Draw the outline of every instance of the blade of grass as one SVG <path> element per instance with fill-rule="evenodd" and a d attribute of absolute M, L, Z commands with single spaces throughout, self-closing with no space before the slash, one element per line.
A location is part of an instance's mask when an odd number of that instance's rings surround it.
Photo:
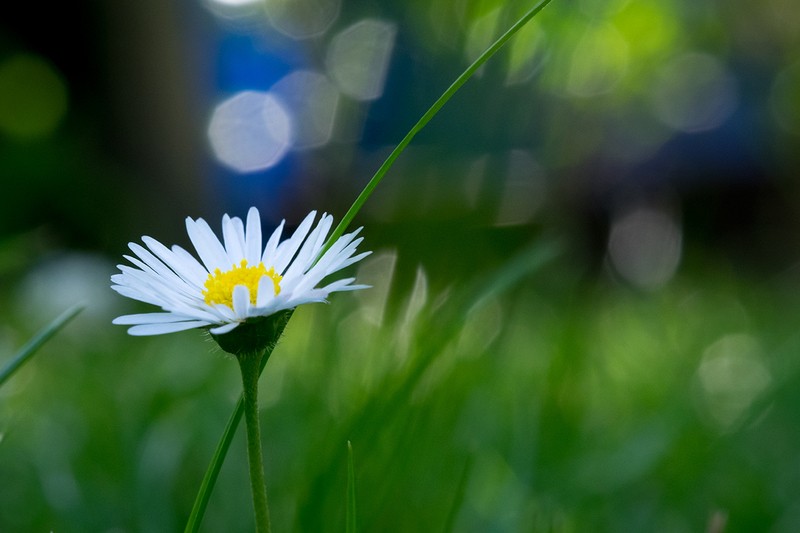
<path fill-rule="evenodd" d="M 198 531 L 212 491 L 217 479 L 226 454 L 229 448 L 237 427 L 243 415 L 244 409 L 243 398 L 241 394 L 235 408 L 227 424 L 203 479 L 185 528 L 185 533 L 194 533 Z"/>
<path fill-rule="evenodd" d="M 347 481 L 347 498 L 346 521 L 346 533 L 356 533 L 357 531 L 356 497 L 353 452 L 351 442 L 348 440 L 347 444 L 348 448 Z"/>
<path fill-rule="evenodd" d="M 0 372 L 0 386 L 8 379 L 25 363 L 51 338 L 84 309 L 84 305 L 80 304 L 68 309 L 61 314 L 48 325 L 40 330 L 29 342 L 25 344 L 4 368 Z"/>
<path fill-rule="evenodd" d="M 456 490 L 453 501 L 450 507 L 443 529 L 443 533 L 451 533 L 454 529 L 455 524 L 458 513 L 462 506 L 466 492 L 467 483 L 471 474 L 473 459 L 471 455 L 466 459 Z"/>
<path fill-rule="evenodd" d="M 328 239 L 319 256 L 321 257 L 346 230 L 359 211 L 396 160 L 412 140 L 479 68 L 487 61 L 518 31 L 552 1 L 542 0 L 527 12 L 476 59 L 447 89 L 433 104 L 404 137 L 378 169 L 354 202 Z M 243 406 L 240 400 L 226 427 L 204 478 L 185 530 L 186 533 L 197 531 L 219 471 L 241 417 Z"/>
<path fill-rule="evenodd" d="M 449 299 L 447 306 L 441 308 L 434 306 L 424 309 L 418 320 L 420 325 L 413 333 L 413 337 L 420 340 L 420 345 L 415 349 L 416 354 L 400 374 L 388 373 L 374 390 L 381 392 L 369 398 L 369 407 L 355 411 L 347 421 L 343 423 L 337 436 L 329 439 L 333 441 L 345 439 L 352 435 L 357 435 L 360 442 L 374 442 L 378 437 L 377 433 L 385 420 L 395 420 L 406 407 L 413 392 L 436 359 L 454 340 L 462 331 L 461 327 L 448 327 L 447 324 L 463 324 L 470 312 L 489 301 L 492 296 L 499 296 L 509 291 L 547 265 L 562 252 L 561 241 L 547 239 L 535 243 L 511 258 L 499 268 L 476 274 L 473 281 L 458 289 Z M 316 462 L 305 465 L 309 479 L 313 479 L 303 499 L 304 503 L 297 508 L 296 518 L 301 530 L 314 531 L 322 529 L 321 522 L 315 521 L 318 516 L 313 510 L 320 508 L 319 495 L 324 492 L 322 487 L 331 485 L 334 474 L 329 466 L 335 462 L 334 449 L 315 456 Z M 392 486 L 389 478 L 395 472 L 387 472 L 384 486 Z"/>
<path fill-rule="evenodd" d="M 448 88 L 431 106 L 394 149 L 372 177 L 346 213 L 331 235 L 323 249 L 321 255 L 342 235 L 398 157 L 405 149 L 416 135 L 440 110 L 450 99 L 486 61 L 490 58 L 520 29 L 551 2 L 551 0 L 543 0 L 527 12 L 476 59 Z"/>

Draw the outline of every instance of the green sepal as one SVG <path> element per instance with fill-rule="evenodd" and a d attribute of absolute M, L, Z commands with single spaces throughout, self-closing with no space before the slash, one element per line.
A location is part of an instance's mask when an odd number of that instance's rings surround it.
<path fill-rule="evenodd" d="M 213 338 L 223 350 L 238 357 L 249 354 L 262 353 L 268 349 L 274 348 L 282 333 L 293 310 L 285 310 L 268 316 L 251 318 L 237 327 L 233 331 L 220 335 L 210 333 Z"/>

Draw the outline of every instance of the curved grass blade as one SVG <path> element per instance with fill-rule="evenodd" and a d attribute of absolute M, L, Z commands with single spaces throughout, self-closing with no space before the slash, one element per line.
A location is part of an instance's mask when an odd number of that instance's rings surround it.
<path fill-rule="evenodd" d="M 203 479 L 185 528 L 185 533 L 194 533 L 198 531 L 214 485 L 217 479 L 226 454 L 229 448 L 237 427 L 243 415 L 244 409 L 243 397 L 240 395 L 236 406 L 227 424 Z"/>
<path fill-rule="evenodd" d="M 55 319 L 48 325 L 42 329 L 27 343 L 26 343 L 5 367 L 0 372 L 0 386 L 8 379 L 26 362 L 51 338 L 84 309 L 84 305 L 80 304 L 72 307 L 65 311 Z"/>
<path fill-rule="evenodd" d="M 527 12 L 475 60 L 448 88 L 431 106 L 394 149 L 373 176 L 351 206 L 331 235 L 321 253 L 322 254 L 342 235 L 398 157 L 402 153 L 412 140 L 479 68 L 487 61 L 520 29 L 551 2 L 551 0 L 543 0 Z"/>
<path fill-rule="evenodd" d="M 351 443 L 348 439 L 347 445 L 348 449 L 347 480 L 347 498 L 346 521 L 346 533 L 357 533 L 356 497 L 353 452 Z"/>
<path fill-rule="evenodd" d="M 542 0 L 527 12 L 476 59 L 447 89 L 434 103 L 404 137 L 378 169 L 354 202 L 328 239 L 320 254 L 321 257 L 345 231 L 395 161 L 411 141 L 480 67 L 489 59 L 517 32 L 552 1 Z M 231 416 L 204 478 L 186 527 L 185 532 L 197 532 L 211 492 L 235 431 L 241 418 L 243 406 L 241 399 Z M 262 365 L 266 363 L 267 357 L 265 357 Z"/>

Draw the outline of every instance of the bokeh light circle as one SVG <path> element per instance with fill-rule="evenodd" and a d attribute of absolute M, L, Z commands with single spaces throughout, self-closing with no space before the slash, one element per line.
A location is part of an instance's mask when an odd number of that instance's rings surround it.
<path fill-rule="evenodd" d="M 280 32 L 294 39 L 305 39 L 320 35 L 326 32 L 339 16 L 340 8 L 340 0 L 265 0 L 266 12 L 272 25 Z"/>
<path fill-rule="evenodd" d="M 268 169 L 280 162 L 290 147 L 292 138 L 291 116 L 282 103 L 269 93 L 253 91 L 243 91 L 220 103 L 213 112 L 208 128 L 208 135 L 214 155 L 223 164 L 240 173 L 254 172 Z"/>
<path fill-rule="evenodd" d="M 308 70 L 299 70 L 291 73 L 279 81 L 270 90 L 291 108 L 293 119 L 293 149 L 307 149 L 322 146 L 330 141 L 339 100 L 339 92 L 326 76 L 320 73 Z"/>
<path fill-rule="evenodd" d="M 326 62 L 328 73 L 330 77 L 342 93 L 356 100 L 365 101 L 378 99 L 383 93 L 389 62 L 394 46 L 396 30 L 394 24 L 375 19 L 364 19 L 339 32 L 332 40 L 327 53 Z"/>
<path fill-rule="evenodd" d="M 725 65 L 717 58 L 706 53 L 690 52 L 675 57 L 662 67 L 651 93 L 651 100 L 655 116 L 664 124 L 676 130 L 690 133 L 710 130 L 719 126 L 727 120 L 738 106 L 738 93 L 734 78 Z"/>
<path fill-rule="evenodd" d="M 634 285 L 644 289 L 654 289 L 663 285 L 673 277 L 681 261 L 683 233 L 679 221 L 668 212 L 648 207 L 641 206 L 615 217 L 612 223 L 608 245 L 608 252 L 610 261 L 617 273 L 623 278 Z"/>

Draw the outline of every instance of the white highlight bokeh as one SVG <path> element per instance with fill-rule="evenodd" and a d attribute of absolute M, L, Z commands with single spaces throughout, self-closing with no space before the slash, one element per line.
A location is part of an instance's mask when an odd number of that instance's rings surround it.
<path fill-rule="evenodd" d="M 291 109 L 293 121 L 293 149 L 306 149 L 321 146 L 330 141 L 339 100 L 339 92 L 326 76 L 320 73 L 307 70 L 298 70 L 288 75 L 282 79 L 271 88 L 271 92 L 275 95 Z"/>
<path fill-rule="evenodd" d="M 738 104 L 738 93 L 733 76 L 721 61 L 709 54 L 689 52 L 672 59 L 661 68 L 651 92 L 651 102 L 655 116 L 664 124 L 676 130 L 690 133 L 710 130 L 719 126 L 727 120 L 735 110 Z"/>
<path fill-rule="evenodd" d="M 379 98 L 383 92 L 390 58 L 394 45 L 396 30 L 394 24 L 374 19 L 364 19 L 339 32 L 332 40 L 327 53 L 327 67 L 330 78 L 338 87 L 341 92 L 357 100 L 373 100 Z"/>
<path fill-rule="evenodd" d="M 219 162 L 240 173 L 254 172 L 268 169 L 280 162 L 290 147 L 292 140 L 292 128 L 290 115 L 283 104 L 270 93 L 251 91 L 243 91 L 220 103 L 214 110 L 208 126 L 208 135 L 213 152 Z"/>
<path fill-rule="evenodd" d="M 85 304 L 85 308 L 76 319 L 60 335 L 75 336 L 86 335 L 87 331 L 96 329 L 97 324 L 106 324 L 121 311 L 120 302 L 108 288 L 107 280 L 114 267 L 103 257 L 96 254 L 71 252 L 56 255 L 34 266 L 16 287 L 16 311 L 33 323 L 47 323 L 69 308 L 77 304 Z M 103 332 L 93 331 L 94 336 Z"/>
<path fill-rule="evenodd" d="M 661 286 L 671 279 L 676 271 L 682 257 L 682 230 L 678 221 L 672 215 L 657 209 L 642 206 L 634 209 L 615 218 L 612 223 L 608 246 L 608 257 L 615 270 L 625 279 L 634 285 L 646 289 L 653 289 Z"/>
<path fill-rule="evenodd" d="M 234 27 L 241 29 L 251 26 L 259 26 L 264 17 L 264 0 L 202 0 L 204 7 L 211 13 L 223 21 L 230 27 L 230 23 L 233 23 Z"/>
<path fill-rule="evenodd" d="M 212 5 L 217 4 L 221 6 L 232 6 L 236 7 L 240 6 L 260 4 L 263 0 L 207 0 L 205 1 Z"/>
<path fill-rule="evenodd" d="M 697 370 L 697 375 L 701 388 L 702 407 L 711 418 L 724 429 L 730 428 L 744 416 L 757 398 L 772 383 L 772 377 L 764 361 L 764 353 L 758 340 L 750 335 L 742 333 L 724 335 L 705 350 L 702 360 Z"/>
<path fill-rule="evenodd" d="M 265 0 L 267 16 L 275 29 L 293 39 L 305 39 L 320 35 L 326 32 L 338 17 L 340 10 L 340 0 Z"/>

